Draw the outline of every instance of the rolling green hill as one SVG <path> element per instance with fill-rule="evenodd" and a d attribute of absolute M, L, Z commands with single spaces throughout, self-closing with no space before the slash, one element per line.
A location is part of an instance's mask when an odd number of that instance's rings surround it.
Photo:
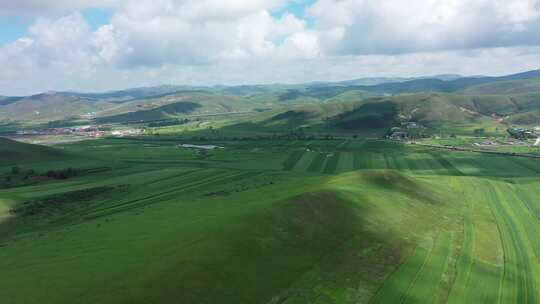
<path fill-rule="evenodd" d="M 513 115 L 512 114 L 508 120 L 509 123 L 516 125 L 523 125 L 536 126 L 540 124 L 540 110 L 535 110 L 531 111 L 520 113 Z"/>
<path fill-rule="evenodd" d="M 28 97 L 18 97 L 14 99 L 7 99 L 11 101 L 0 106 L 0 120 L 30 123 L 45 123 L 51 121 L 69 119 L 93 112 L 100 111 L 111 106 L 108 102 L 95 102 L 87 99 L 76 97 L 68 97 L 57 94 L 42 94 Z"/>
<path fill-rule="evenodd" d="M 399 124 L 398 118 L 399 114 L 396 103 L 389 101 L 382 101 L 378 102 L 369 102 L 361 105 L 357 108 L 351 111 L 342 113 L 334 118 L 330 123 L 332 125 L 338 128 L 351 130 L 374 129 L 388 129 Z"/>
<path fill-rule="evenodd" d="M 413 121 L 418 122 L 428 127 L 439 127 L 445 125 L 477 124 L 481 125 L 487 123 L 492 125 L 501 124 L 498 119 L 504 117 L 503 123 L 504 128 L 504 122 L 527 125 L 540 123 L 536 115 L 540 106 L 540 94 L 498 95 L 469 95 L 433 93 L 401 95 L 391 97 L 367 99 L 361 102 L 359 107 L 353 111 L 365 116 L 374 111 L 376 116 L 385 116 L 377 119 L 377 123 L 389 125 L 396 121 Z M 379 103 L 393 104 L 393 115 L 383 109 L 372 108 L 366 108 L 366 103 L 375 105 Z M 347 113 L 336 118 L 347 120 Z M 529 117 L 519 121 L 519 117 Z"/>
<path fill-rule="evenodd" d="M 533 78 L 535 79 L 518 80 L 504 81 L 474 86 L 470 87 L 463 91 L 465 94 L 472 95 L 499 95 L 501 94 L 506 95 L 515 94 L 536 93 L 540 93 L 540 78 Z"/>
<path fill-rule="evenodd" d="M 23 143 L 0 137 L 0 166 L 5 165 L 22 163 L 23 162 L 39 162 L 57 160 L 63 160 L 71 158 L 69 154 L 63 151 L 49 147 L 27 144 Z"/>
<path fill-rule="evenodd" d="M 128 122 L 151 121 L 162 120 L 164 119 L 178 117 L 179 115 L 183 115 L 190 114 L 202 106 L 196 103 L 190 102 L 177 102 L 158 107 L 150 110 L 144 110 L 126 113 L 117 115 L 98 118 L 96 121 L 100 123 L 123 123 Z"/>
<path fill-rule="evenodd" d="M 381 136 L 392 127 L 400 126 L 401 122 L 414 121 L 431 130 L 447 129 L 451 132 L 459 134 L 471 134 L 475 129 L 482 128 L 493 131 L 497 129 L 503 132 L 510 124 L 523 125 L 531 125 L 540 124 L 537 114 L 540 107 L 540 95 L 536 94 L 504 95 L 470 95 L 439 93 L 419 93 L 361 99 L 346 102 L 339 100 L 330 100 L 323 104 L 298 105 L 293 107 L 288 107 L 268 113 L 254 115 L 249 123 L 241 122 L 234 128 L 257 131 L 284 131 L 301 127 L 306 128 L 306 131 L 325 132 L 350 132 L 377 131 Z"/>
<path fill-rule="evenodd" d="M 356 89 L 365 91 L 396 94 L 401 93 L 430 92 L 455 92 L 463 90 L 470 87 L 490 83 L 495 85 L 501 82 L 528 79 L 540 78 L 540 70 L 535 70 L 522 73 L 498 77 L 465 77 L 447 81 L 433 78 L 429 79 L 418 79 L 404 82 L 392 83 L 386 83 L 370 86 L 357 86 Z"/>
<path fill-rule="evenodd" d="M 133 89 L 102 93 L 87 93 L 65 92 L 40 94 L 26 97 L 0 97 L 0 121 L 9 122 L 44 123 L 52 121 L 63 121 L 94 118 L 116 122 L 139 120 L 138 116 L 154 118 L 159 117 L 159 107 L 181 102 L 190 102 L 200 104 L 197 114 L 210 114 L 305 105 L 318 105 L 331 102 L 354 102 L 389 95 L 412 95 L 419 94 L 416 102 L 421 102 L 422 95 L 432 93 L 447 96 L 451 93 L 456 95 L 475 96 L 473 106 L 479 108 L 479 113 L 486 114 L 486 108 L 494 107 L 491 113 L 522 114 L 530 109 L 520 107 L 529 100 L 530 105 L 537 106 L 530 98 L 536 98 L 539 88 L 540 71 L 536 70 L 502 77 L 455 77 L 423 78 L 409 80 L 401 79 L 390 79 L 386 82 L 380 83 L 374 79 L 375 85 L 359 85 L 363 81 L 348 81 L 332 83 L 314 83 L 291 85 L 250 85 L 231 87 L 200 87 L 166 86 Z M 501 108 L 498 103 L 507 103 L 504 99 L 515 100 L 515 105 L 508 104 Z M 464 103 L 471 104 L 469 97 L 463 97 Z M 455 101 L 461 97 L 444 97 Z M 144 113 L 133 114 L 139 111 Z"/>
<path fill-rule="evenodd" d="M 0 96 L 0 106 L 5 106 L 16 102 L 24 98 L 22 97 L 8 97 Z"/>

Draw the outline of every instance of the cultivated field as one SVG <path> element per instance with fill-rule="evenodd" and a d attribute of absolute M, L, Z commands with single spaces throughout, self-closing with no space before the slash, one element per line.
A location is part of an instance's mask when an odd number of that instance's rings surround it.
<path fill-rule="evenodd" d="M 262 303 L 266 304 L 325 303 L 538 303 L 540 293 L 540 160 L 465 152 L 445 151 L 373 140 L 252 140 L 211 142 L 226 148 L 203 153 L 175 147 L 182 141 L 167 137 L 141 139 L 108 139 L 67 144 L 46 148 L 1 141 L 0 152 L 12 151 L 0 160 L 0 206 L 0 303 Z M 45 173 L 72 168 L 70 176 Z"/>

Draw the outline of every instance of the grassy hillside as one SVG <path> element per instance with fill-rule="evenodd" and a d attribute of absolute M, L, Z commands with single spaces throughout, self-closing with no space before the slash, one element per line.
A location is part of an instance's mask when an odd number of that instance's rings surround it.
<path fill-rule="evenodd" d="M 207 114 L 240 111 L 245 111 L 272 106 L 262 101 L 258 102 L 235 96 L 209 91 L 184 91 L 175 93 L 124 100 L 94 99 L 83 97 L 60 94 L 44 94 L 22 98 L 8 104 L 0 104 L 0 121 L 19 122 L 23 121 L 27 124 L 45 123 L 52 121 L 67 121 L 80 119 L 80 115 L 88 115 L 113 122 L 129 121 L 133 119 L 138 120 L 137 116 L 154 118 L 160 116 L 159 112 L 168 112 L 179 113 L 183 111 L 176 111 L 173 106 L 157 109 L 170 104 L 190 103 L 199 104 L 197 114 Z M 144 112 L 139 114 L 133 114 L 140 111 Z"/>
<path fill-rule="evenodd" d="M 532 93 L 536 93 L 540 92 L 540 78 L 535 78 L 533 79 L 506 81 L 497 82 L 474 86 L 467 88 L 463 93 L 470 95 L 480 95 L 485 94 L 490 95 L 505 94 L 503 95 L 517 94 Z"/>
<path fill-rule="evenodd" d="M 41 94 L 33 96 L 21 98 L 11 99 L 12 102 L 0 104 L 0 120 L 19 121 L 40 123 L 64 119 L 102 110 L 109 105 L 105 102 L 97 103 L 84 98 L 74 97 L 68 97 L 57 94 Z"/>
<path fill-rule="evenodd" d="M 470 133 L 476 128 L 480 127 L 494 130 L 499 127 L 502 131 L 506 127 L 491 116 L 493 113 L 518 111 L 515 107 L 520 104 L 511 98 L 501 98 L 500 104 L 495 104 L 488 98 L 448 94 L 426 93 L 371 98 L 347 102 L 329 102 L 322 105 L 313 105 L 299 106 L 279 110 L 275 116 L 268 118 L 269 113 L 264 114 L 265 119 L 254 117 L 250 123 L 241 123 L 237 125 L 236 129 L 259 131 L 285 131 L 291 128 L 305 127 L 307 132 L 364 132 L 384 134 L 392 127 L 399 126 L 406 121 L 415 121 L 429 128 L 425 131 L 435 131 L 441 128 L 453 128 L 464 134 Z M 524 98 L 520 99 L 522 109 L 537 107 L 535 100 Z M 280 123 L 270 124 L 273 120 Z"/>
<path fill-rule="evenodd" d="M 134 88 L 123 90 L 106 92 L 96 93 L 65 92 L 56 93 L 66 96 L 78 97 L 96 100 L 106 100 L 121 103 L 139 99 L 158 98 L 162 96 L 173 95 L 171 94 L 182 92 L 190 92 L 197 91 L 198 87 L 183 86 L 161 85 L 162 86 L 146 87 Z"/>
<path fill-rule="evenodd" d="M 341 129 L 357 130 L 368 129 L 389 129 L 394 126 L 399 125 L 398 117 L 399 113 L 396 103 L 389 101 L 382 101 L 380 102 L 376 102 L 366 103 L 351 111 L 345 112 L 335 117 L 330 124 Z"/>
<path fill-rule="evenodd" d="M 502 303 L 535 302 L 538 297 L 535 272 L 540 266 L 536 257 L 539 225 L 536 217 L 540 164 L 537 160 L 459 152 L 446 152 L 377 141 L 262 141 L 219 142 L 226 148 L 204 155 L 176 148 L 177 140 L 144 138 L 140 140 L 103 140 L 66 145 L 62 148 L 81 158 L 99 160 L 110 171 L 99 171 L 64 181 L 0 190 L 0 283 L 0 299 L 2 303 L 81 303 L 392 303 L 399 299 L 408 302 L 470 303 L 498 301 Z M 22 169 L 33 166 L 20 161 Z"/>
<path fill-rule="evenodd" d="M 489 83 L 495 86 L 496 85 L 501 82 L 528 79 L 534 79 L 540 77 L 540 70 L 535 70 L 527 72 L 499 77 L 465 77 L 452 80 L 443 80 L 434 78 L 422 79 L 418 79 L 409 81 L 394 83 L 386 83 L 370 86 L 356 86 L 356 89 L 369 92 L 388 93 L 396 94 L 401 93 L 435 92 L 447 92 L 447 93 L 460 91 L 471 87 Z"/>
<path fill-rule="evenodd" d="M 35 123 L 43 123 L 54 121 L 77 120 L 80 116 L 101 118 L 113 116 L 112 121 L 139 119 L 131 116 L 160 116 L 150 111 L 163 106 L 181 102 L 190 102 L 200 104 L 199 114 L 211 114 L 273 108 L 284 106 L 311 105 L 332 102 L 353 102 L 391 94 L 420 95 L 434 93 L 442 95 L 449 93 L 463 94 L 489 100 L 512 99 L 520 100 L 521 96 L 539 94 L 540 69 L 523 73 L 499 77 L 465 77 L 461 78 L 450 75 L 430 78 L 406 79 L 388 79 L 387 82 L 380 83 L 381 79 L 372 79 L 347 81 L 332 83 L 314 83 L 291 85 L 280 84 L 270 85 L 250 85 L 231 87 L 201 87 L 163 86 L 131 89 L 104 93 L 87 93 L 65 92 L 40 94 L 26 97 L 0 97 L 0 121 Z M 359 85 L 362 83 L 377 83 L 373 85 Z M 144 111 L 140 114 L 132 114 L 139 111 Z"/>
<path fill-rule="evenodd" d="M 506 124 L 520 124 L 527 125 L 540 123 L 535 114 L 540 106 L 540 94 L 502 95 L 466 95 L 431 93 L 414 94 L 364 100 L 362 104 L 394 104 L 394 110 L 393 119 L 389 116 L 376 121 L 389 124 L 395 120 L 415 121 L 432 128 L 465 126 L 467 125 L 480 127 L 485 126 L 497 127 L 504 129 Z M 367 115 L 368 109 L 362 109 L 365 105 L 353 111 Z M 381 114 L 386 112 L 375 110 Z M 504 120 L 499 121 L 500 117 Z"/>
<path fill-rule="evenodd" d="M 151 121 L 160 120 L 164 119 L 177 117 L 181 115 L 189 114 L 201 107 L 201 105 L 196 103 L 190 102 L 178 102 L 158 107 L 150 110 L 144 110 L 132 112 L 111 116 L 102 117 L 95 120 L 100 123 L 121 123 L 128 122 Z"/>
<path fill-rule="evenodd" d="M 533 110 L 535 111 L 530 111 L 513 115 L 512 114 L 508 120 L 509 123 L 517 125 L 523 125 L 538 126 L 540 123 L 540 110 Z"/>
<path fill-rule="evenodd" d="M 24 98 L 22 97 L 10 97 L 0 96 L 0 106 L 3 106 L 11 104 L 16 102 Z"/>
<path fill-rule="evenodd" d="M 32 145 L 14 141 L 0 137 L 0 166 L 11 164 L 19 164 L 25 162 L 41 162 L 45 161 L 69 159 L 70 155 L 64 151 L 44 146 Z"/>
<path fill-rule="evenodd" d="M 211 138 L 257 136 L 270 136 L 288 133 L 322 136 L 326 134 L 367 137 L 381 137 L 393 127 L 400 126 L 402 122 L 414 121 L 425 127 L 413 131 L 420 134 L 473 135 L 481 128 L 485 134 L 504 136 L 509 126 L 535 126 L 540 124 L 537 113 L 540 106 L 540 94 L 499 95 L 472 95 L 437 93 L 418 93 L 382 97 L 358 98 L 353 95 L 345 96 L 341 95 L 319 102 L 304 104 L 275 105 L 270 111 L 247 113 L 243 115 L 224 115 L 217 117 L 198 117 L 197 121 L 182 125 L 153 129 L 154 132 L 162 134 L 174 134 L 197 131 L 191 135 Z"/>

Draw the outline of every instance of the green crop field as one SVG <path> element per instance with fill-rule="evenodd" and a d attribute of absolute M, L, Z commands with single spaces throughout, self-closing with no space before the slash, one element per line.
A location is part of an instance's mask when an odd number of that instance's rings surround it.
<path fill-rule="evenodd" d="M 265 304 L 322 303 L 538 303 L 540 296 L 540 163 L 538 159 L 441 150 L 376 140 L 224 140 L 211 142 L 224 148 L 203 153 L 177 148 L 177 144 L 190 142 L 170 136 L 135 139 L 106 139 L 58 145 L 50 148 L 1 140 L 0 172 L 0 303 L 261 303 Z"/>

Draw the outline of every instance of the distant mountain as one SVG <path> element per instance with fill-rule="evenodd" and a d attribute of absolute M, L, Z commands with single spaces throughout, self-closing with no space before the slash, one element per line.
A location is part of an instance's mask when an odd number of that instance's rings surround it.
<path fill-rule="evenodd" d="M 55 93 L 64 96 L 85 98 L 93 100 L 123 101 L 130 100 L 153 97 L 169 95 L 178 92 L 196 90 L 200 89 L 200 87 L 168 85 L 161 85 L 163 86 L 146 87 L 134 88 L 123 90 L 95 93 L 73 92 L 57 92 Z"/>
<path fill-rule="evenodd" d="M 409 81 L 424 79 L 436 79 L 446 81 L 455 80 L 463 77 L 457 74 L 442 74 L 440 75 L 431 76 L 413 77 L 405 78 L 401 77 L 389 78 L 384 77 L 376 78 L 362 78 L 344 81 L 337 82 L 337 84 L 348 86 L 354 86 L 358 85 L 367 86 L 377 85 L 387 83 L 400 83 L 404 82 Z M 332 84 L 331 82 L 326 84 Z"/>
<path fill-rule="evenodd" d="M 93 93 L 87 92 L 52 92 L 22 97 L 0 97 L 0 106 L 18 102 L 27 99 L 38 99 L 43 96 L 54 95 L 69 97 L 76 97 L 91 100 L 123 102 L 138 99 L 155 98 L 181 92 L 199 91 L 223 92 L 235 95 L 263 94 L 277 90 L 299 90 L 306 89 L 314 91 L 319 87 L 347 87 L 346 90 L 341 89 L 337 90 L 341 92 L 348 90 L 360 90 L 370 92 L 384 93 L 431 92 L 452 92 L 462 90 L 470 86 L 499 81 L 530 79 L 540 77 L 540 70 L 535 70 L 522 73 L 498 77 L 477 76 L 465 77 L 455 74 L 444 74 L 432 76 L 411 77 L 407 78 L 399 77 L 390 78 L 384 77 L 362 78 L 336 82 L 316 82 L 301 84 L 242 85 L 238 86 L 214 86 L 210 87 L 198 86 L 168 85 L 134 88 L 114 91 Z"/>
<path fill-rule="evenodd" d="M 445 74 L 432 76 L 409 78 L 363 78 L 338 82 L 317 82 L 300 85 L 245 86 L 224 88 L 227 92 L 239 95 L 258 94 L 267 94 L 270 92 L 279 95 L 279 101 L 287 101 L 298 100 L 304 98 L 325 99 L 334 97 L 347 92 L 354 91 L 376 94 L 394 94 L 409 93 L 432 92 L 458 92 L 470 87 L 477 85 L 507 81 L 532 79 L 540 77 L 540 70 L 526 72 L 499 77 L 477 76 L 467 77 L 463 77 L 453 74 Z"/>
<path fill-rule="evenodd" d="M 191 102 L 178 102 L 158 107 L 154 109 L 137 111 L 128 113 L 105 117 L 99 118 L 98 117 L 97 122 L 102 123 L 116 123 L 137 122 L 144 121 L 146 122 L 166 119 L 173 118 L 178 115 L 191 113 L 202 106 L 200 104 Z"/>
<path fill-rule="evenodd" d="M 43 123 L 60 120 L 100 119 L 99 121 L 119 122 L 161 119 L 189 114 L 172 110 L 172 115 L 166 105 L 184 102 L 191 102 L 199 105 L 193 114 L 212 114 L 255 110 L 296 105 L 349 102 L 363 100 L 379 96 L 425 93 L 452 93 L 476 96 L 481 95 L 500 95 L 505 98 L 511 95 L 526 94 L 540 92 L 540 69 L 521 73 L 498 77 L 477 76 L 473 77 L 462 77 L 453 74 L 411 78 L 364 78 L 346 81 L 329 83 L 321 82 L 305 84 L 289 84 L 196 87 L 167 85 L 151 87 L 145 87 L 100 93 L 52 92 L 23 97 L 0 97 L 0 122 L 24 122 Z M 531 121 L 537 116 L 528 116 L 520 121 Z M 366 83 L 378 83 L 370 85 Z"/>
<path fill-rule="evenodd" d="M 475 85 L 503 81 L 540 78 L 540 70 L 531 71 L 499 77 L 465 77 L 452 80 L 444 80 L 433 78 L 411 80 L 403 82 L 387 83 L 369 86 L 351 86 L 349 89 L 361 90 L 371 92 L 395 94 L 404 93 L 431 92 L 456 92 Z"/>
<path fill-rule="evenodd" d="M 455 80 L 461 78 L 463 78 L 464 77 L 458 74 L 440 74 L 442 75 L 437 75 L 430 77 L 420 77 L 420 79 L 425 78 L 433 78 L 442 80 L 446 81 L 450 81 Z"/>
<path fill-rule="evenodd" d="M 9 97 L 1 96 L 0 99 L 0 106 L 3 106 L 11 104 L 16 102 L 24 98 L 25 97 Z"/>
<path fill-rule="evenodd" d="M 463 91 L 464 94 L 477 95 L 493 95 L 506 94 L 504 95 L 513 94 L 520 94 L 533 93 L 540 92 L 540 78 L 535 78 L 531 79 L 525 79 L 513 80 L 501 81 L 478 85 L 473 86 L 468 88 Z"/>
<path fill-rule="evenodd" d="M 65 96 L 60 94 L 50 93 L 44 93 L 26 97 L 10 97 L 0 101 L 0 120 L 11 121 L 42 122 L 64 119 L 68 117 L 80 115 L 90 112 L 98 111 L 107 105 L 103 104 L 97 104 L 88 99 L 74 96 Z"/>

